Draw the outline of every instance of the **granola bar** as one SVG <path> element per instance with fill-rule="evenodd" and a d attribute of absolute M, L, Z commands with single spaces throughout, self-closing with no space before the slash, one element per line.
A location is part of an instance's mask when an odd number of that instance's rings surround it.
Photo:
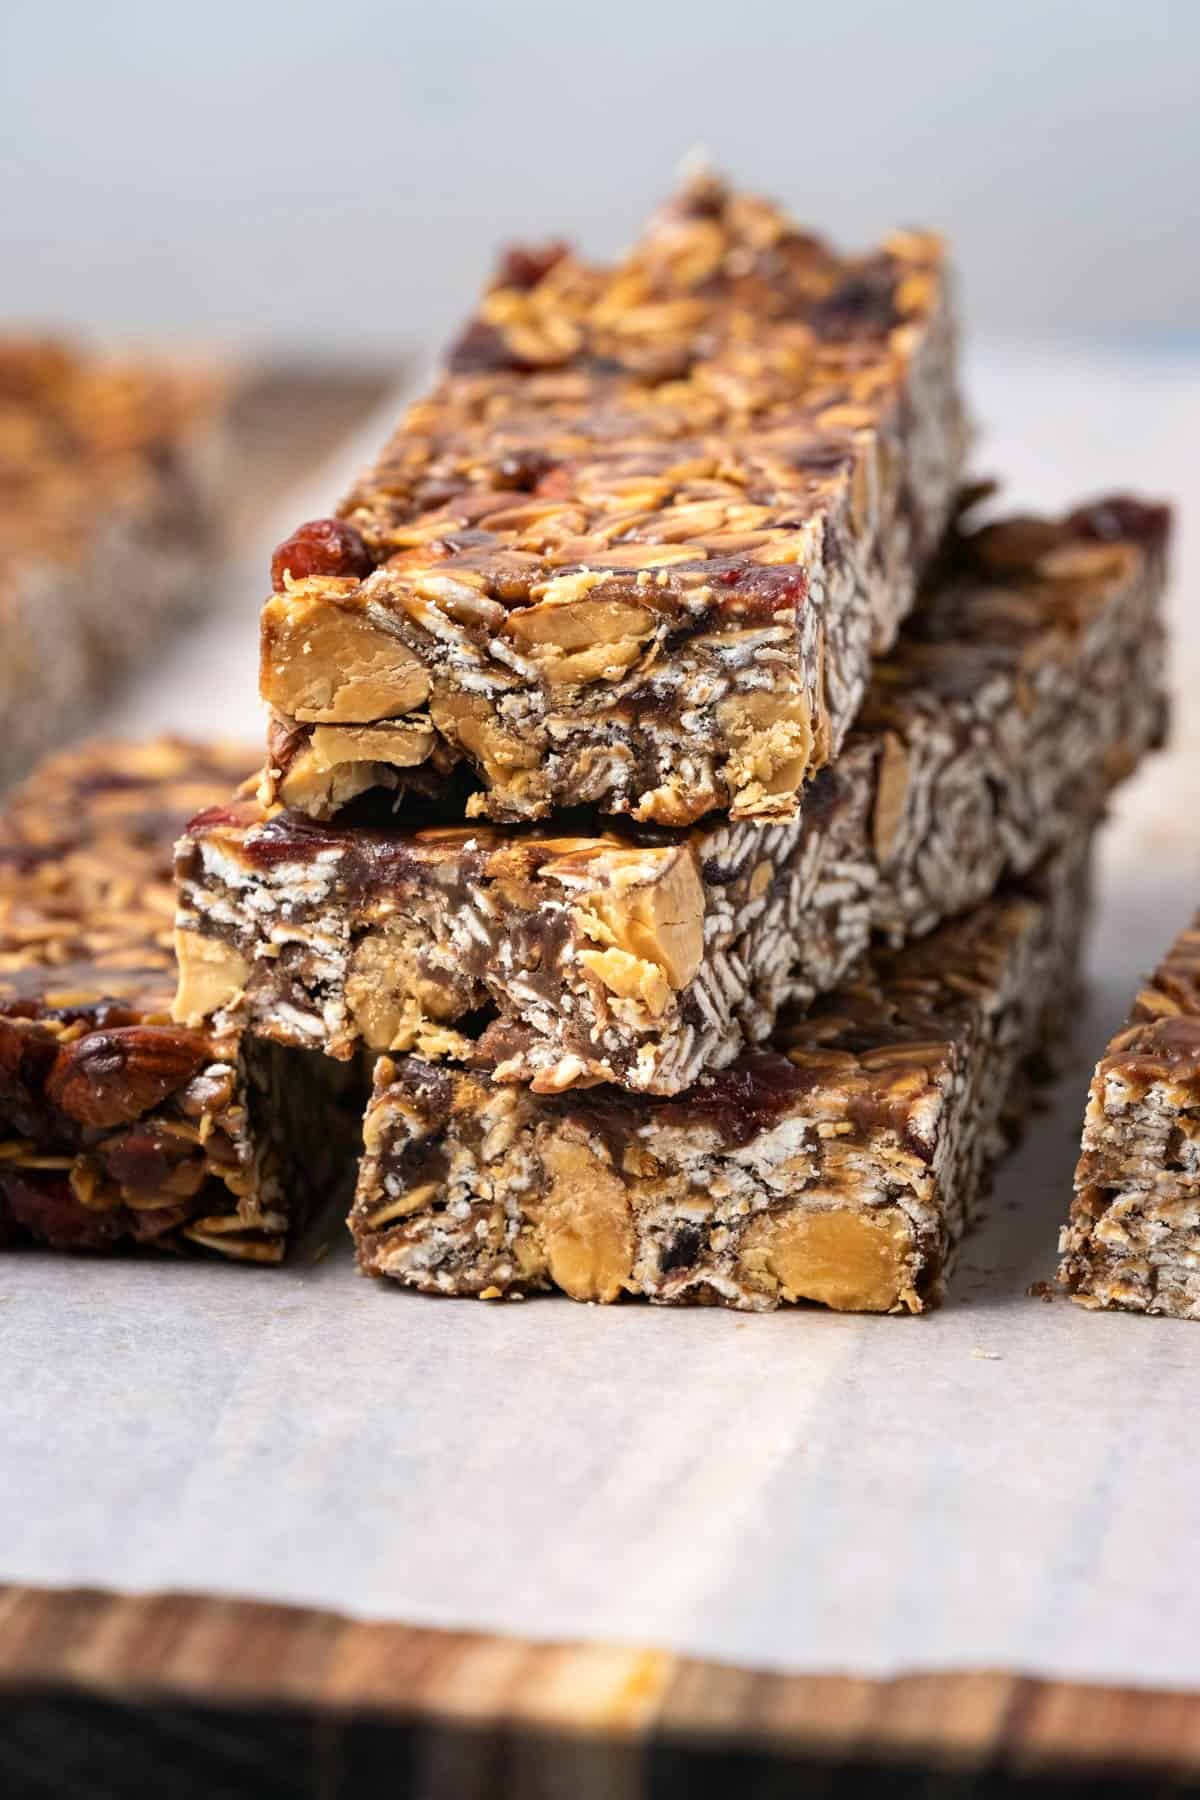
<path fill-rule="evenodd" d="M 794 818 L 805 781 L 836 754 L 861 701 L 872 652 L 889 646 L 949 515 L 965 449 L 947 274 L 939 240 L 905 232 L 866 257 L 842 258 L 770 206 L 703 178 L 657 216 L 631 255 L 614 269 L 587 264 L 562 247 L 510 254 L 432 396 L 416 406 L 334 519 L 310 522 L 279 547 L 263 616 L 261 692 L 274 711 L 263 797 L 324 818 L 370 787 L 436 786 L 461 762 L 473 773 L 467 816 L 526 821 L 578 803 L 676 827 L 718 808 L 754 820 Z"/>
<path fill-rule="evenodd" d="M 236 1030 L 186 1030 L 170 1022 L 173 987 L 171 846 L 184 820 L 247 771 L 247 751 L 160 740 L 140 745 L 96 742 L 43 763 L 0 818 L 0 1242 L 33 1242 L 64 1249 L 107 1249 L 121 1242 L 174 1247 L 198 1245 L 241 1260 L 277 1261 L 290 1232 L 303 1227 L 352 1166 L 358 1124 L 354 1072 L 330 1061 L 244 1040 Z"/>
<path fill-rule="evenodd" d="M 612 1301 L 627 1292 L 665 1303 L 709 1303 L 762 1312 L 801 1299 L 843 1310 L 920 1312 L 939 1299 L 958 1241 L 971 1222 L 987 1170 L 1002 1146 L 1006 1095 L 1026 1058 L 1040 1045 L 1045 998 L 1072 985 L 1083 914 L 1089 832 L 1085 827 L 1046 864 L 1041 895 L 998 896 L 914 946 L 877 952 L 843 988 L 802 1017 L 783 1020 L 770 1049 L 753 1051 L 673 1100 L 632 1097 L 610 1087 L 545 1097 L 468 1070 L 415 1058 L 380 1058 L 364 1128 L 365 1150 L 351 1222 L 362 1269 L 431 1293 L 490 1297 L 556 1287 L 578 1300 Z"/>
<path fill-rule="evenodd" d="M 1200 1319 L 1200 916 L 1179 937 L 1137 998 L 1128 1025 L 1112 1041 L 1096 1067 L 1089 1092 L 1072 1207 L 1061 1237 L 1061 1279 L 1081 1305 Z"/>
<path fill-rule="evenodd" d="M 487 1057 L 499 1079 L 530 1081 L 539 1092 L 605 1080 L 639 1092 L 676 1093 L 769 1034 L 779 1008 L 835 987 L 877 932 L 898 943 L 981 901 L 1003 877 L 1025 873 L 1074 826 L 1081 787 L 1091 785 L 1090 810 L 1158 737 L 1162 713 L 1160 613 L 1168 520 L 1165 508 L 1113 497 L 1054 520 L 1013 519 L 956 534 L 892 654 L 877 666 L 859 723 L 838 760 L 812 782 L 802 819 L 766 825 L 718 818 L 681 832 L 634 825 L 589 835 L 560 818 L 555 829 L 433 828 L 417 831 L 313 821 L 294 811 L 268 816 L 251 800 L 203 814 L 179 848 L 179 1017 L 196 1023 L 213 1014 L 287 1042 L 349 1055 L 361 1041 L 376 1050 Z M 478 1045 L 463 1046 L 489 1010 L 495 1015 Z"/>
<path fill-rule="evenodd" d="M 40 751 L 77 733 L 86 709 L 121 670 L 133 663 L 162 629 L 197 603 L 220 541 L 221 456 L 218 423 L 223 388 L 212 373 L 82 353 L 49 339 L 0 338 L 0 786 L 17 777 Z"/>

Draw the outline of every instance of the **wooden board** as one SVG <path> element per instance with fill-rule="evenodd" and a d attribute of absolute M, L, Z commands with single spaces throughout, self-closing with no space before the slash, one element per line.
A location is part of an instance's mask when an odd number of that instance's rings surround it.
<path fill-rule="evenodd" d="M 1063 1685 L 986 1672 L 876 1682 L 836 1675 L 788 1677 L 718 1666 L 660 1652 L 593 1645 L 539 1645 L 499 1637 L 352 1621 L 336 1615 L 251 1602 L 168 1594 L 145 1597 L 0 1587 L 0 1793 L 8 1800 L 27 1795 L 97 1795 L 244 1796 L 422 1796 L 422 1800 L 542 1800 L 551 1795 L 610 1800 L 720 1791 L 735 1796 L 860 1792 L 868 1781 L 889 1794 L 1113 1793 L 1200 1787 L 1200 1700 L 1190 1695 Z"/>

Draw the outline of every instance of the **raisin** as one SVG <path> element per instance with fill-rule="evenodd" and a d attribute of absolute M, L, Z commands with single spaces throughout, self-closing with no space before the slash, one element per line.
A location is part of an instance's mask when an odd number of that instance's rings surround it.
<path fill-rule="evenodd" d="M 304 523 L 275 549 L 271 566 L 273 587 L 276 592 L 283 592 L 286 574 L 295 582 L 313 576 L 347 576 L 364 577 L 372 571 L 372 559 L 360 534 L 352 525 L 335 518 L 321 518 Z"/>
<path fill-rule="evenodd" d="M 527 291 L 537 287 L 547 274 L 570 253 L 569 245 L 560 240 L 553 240 L 541 245 L 510 245 L 502 252 L 495 276 L 496 286 L 516 288 Z"/>
<path fill-rule="evenodd" d="M 660 1271 L 664 1276 L 678 1269 L 691 1266 L 696 1260 L 702 1247 L 701 1231 L 694 1225 L 686 1223 L 677 1228 L 662 1250 L 660 1264 Z"/>
<path fill-rule="evenodd" d="M 121 1207 L 99 1211 L 86 1208 L 79 1202 L 65 1178 L 28 1174 L 10 1169 L 0 1175 L 0 1219 L 6 1214 L 9 1220 L 39 1242 L 60 1250 L 106 1250 L 124 1232 L 127 1215 Z"/>
<path fill-rule="evenodd" d="M 812 306 L 808 316 L 811 327 L 819 339 L 825 341 L 869 335 L 885 335 L 899 320 L 895 305 L 895 274 L 886 261 L 880 261 L 844 278 L 831 292 Z"/>
<path fill-rule="evenodd" d="M 1144 502 L 1130 496 L 1117 495 L 1080 507 L 1069 515 L 1067 522 L 1069 528 L 1085 536 L 1105 543 L 1126 541 L 1153 544 L 1163 541 L 1169 533 L 1171 522 L 1171 509 L 1163 503 Z"/>
<path fill-rule="evenodd" d="M 532 492 L 555 466 L 553 459 L 543 451 L 530 447 L 512 450 L 500 459 L 496 473 L 496 486 L 504 490 Z"/>
<path fill-rule="evenodd" d="M 502 333 L 486 321 L 477 319 L 471 322 L 462 332 L 449 351 L 446 366 L 451 373 L 476 374 L 506 371 L 527 373 L 531 365 L 512 348 Z"/>

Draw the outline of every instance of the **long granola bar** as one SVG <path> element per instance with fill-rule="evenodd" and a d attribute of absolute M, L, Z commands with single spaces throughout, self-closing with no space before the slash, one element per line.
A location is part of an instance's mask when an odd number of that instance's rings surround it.
<path fill-rule="evenodd" d="M 1181 934 L 1135 1002 L 1128 1025 L 1112 1041 L 1096 1067 L 1089 1092 L 1072 1207 L 1061 1237 L 1061 1279 L 1081 1305 L 1200 1319 L 1200 916 Z"/>
<path fill-rule="evenodd" d="M 608 1087 L 551 1097 L 419 1058 L 381 1058 L 365 1123 L 365 1153 L 351 1223 L 362 1269 L 431 1293 L 490 1297 L 556 1287 L 578 1300 L 612 1301 L 627 1292 L 665 1303 L 711 1303 L 758 1311 L 805 1299 L 843 1310 L 920 1312 L 939 1299 L 956 1246 L 972 1219 L 988 1168 L 1002 1147 L 1006 1095 L 1042 1036 L 1045 1002 L 1072 987 L 1083 914 L 1089 832 L 1085 827 L 1045 866 L 1042 896 L 997 897 L 914 946 L 878 952 L 847 985 L 804 1017 L 783 1022 L 770 1049 L 751 1052 L 674 1100 L 635 1098 Z"/>
<path fill-rule="evenodd" d="M 0 338 L 0 786 L 13 779 L 43 750 L 76 735 L 88 708 L 118 672 L 139 658 L 159 631 L 198 601 L 221 540 L 220 382 L 211 373 L 83 353 L 47 339 Z"/>
<path fill-rule="evenodd" d="M 585 836 L 561 819 L 554 831 L 458 827 L 416 831 L 312 821 L 293 811 L 267 817 L 252 800 L 212 810 L 196 822 L 180 849 L 179 1017 L 196 1022 L 214 1014 L 292 1044 L 470 1056 L 460 1039 L 495 1014 L 478 1047 L 502 1079 L 529 1081 L 541 1092 L 605 1079 L 635 1091 L 675 1093 L 769 1034 L 778 1010 L 836 986 L 876 932 L 900 942 L 981 901 L 1003 877 L 1025 873 L 1074 826 L 1081 783 L 1099 798 L 1157 739 L 1162 715 L 1162 602 L 1166 509 L 1111 497 L 1056 520 L 1014 519 L 955 535 L 895 649 L 877 666 L 859 724 L 837 761 L 813 781 L 802 819 L 766 826 L 718 818 L 681 833 L 636 826 Z"/>
<path fill-rule="evenodd" d="M 0 1243 L 30 1241 L 64 1249 L 106 1249 L 124 1241 L 159 1246 L 199 1245 L 242 1260 L 277 1261 L 287 1241 L 346 1180 L 357 1132 L 353 1070 L 244 1038 L 235 1030 L 186 1030 L 172 1023 L 171 846 L 185 819 L 243 775 L 252 760 L 246 750 L 160 740 L 140 745 L 96 742 L 42 764 L 0 817 Z"/>
<path fill-rule="evenodd" d="M 947 276 L 937 239 L 898 233 L 871 255 L 843 259 L 770 206 L 704 179 L 685 189 L 616 269 L 586 264 L 562 247 L 510 254 L 433 394 L 417 406 L 334 519 L 310 522 L 279 547 L 263 619 L 261 692 L 274 711 L 263 797 L 325 818 L 369 787 L 439 784 L 461 762 L 476 780 L 467 814 L 514 822 L 580 803 L 677 827 L 720 807 L 736 818 L 794 818 L 805 781 L 836 754 L 862 699 L 871 653 L 889 646 L 949 515 L 965 449 Z"/>

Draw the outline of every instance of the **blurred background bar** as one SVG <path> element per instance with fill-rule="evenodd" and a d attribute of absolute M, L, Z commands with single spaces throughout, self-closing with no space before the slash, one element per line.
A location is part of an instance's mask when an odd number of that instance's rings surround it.
<path fill-rule="evenodd" d="M 7 179 L 0 228 L 7 316 L 97 330 L 392 357 L 398 345 L 441 340 L 469 304 L 497 240 L 568 230 L 598 254 L 617 250 L 671 180 L 679 157 L 699 142 L 740 182 L 777 196 L 803 218 L 858 246 L 897 223 L 930 223 L 954 238 L 976 328 L 1200 343 L 1200 238 L 1194 218 L 1200 162 L 1200 6 L 1193 0 L 913 0 L 689 0 L 503 0 L 443 0 L 211 0 L 196 9 L 149 0 L 60 0 L 59 5 L 6 6 L 0 30 L 0 126 Z"/>

